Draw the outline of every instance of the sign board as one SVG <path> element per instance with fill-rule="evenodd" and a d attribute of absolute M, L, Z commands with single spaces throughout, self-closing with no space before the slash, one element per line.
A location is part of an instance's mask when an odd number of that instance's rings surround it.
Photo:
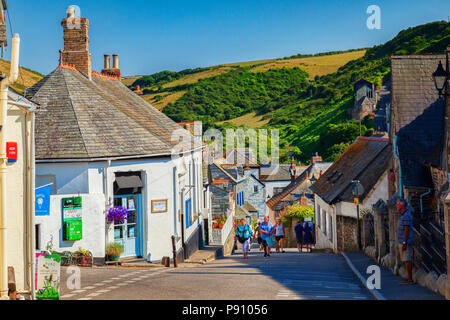
<path fill-rule="evenodd" d="M 354 203 L 355 205 L 359 205 L 359 198 L 354 198 Z"/>
<path fill-rule="evenodd" d="M 35 193 L 35 215 L 38 216 L 46 216 L 50 215 L 50 203 L 51 185 L 47 185 L 39 188 L 36 188 Z"/>
<path fill-rule="evenodd" d="M 77 240 L 82 239 L 82 197 L 72 197 L 70 198 L 62 198 L 63 206 L 63 232 L 64 240 L 73 241 Z"/>
<path fill-rule="evenodd" d="M 359 183 L 354 183 L 352 187 L 352 194 L 357 197 L 363 195 L 364 191 L 364 190 L 363 186 Z"/>
<path fill-rule="evenodd" d="M 60 282 L 60 265 L 61 259 L 59 255 L 40 255 L 38 258 L 37 274 L 37 278 L 36 299 L 41 300 L 59 300 Z"/>
<path fill-rule="evenodd" d="M 166 199 L 162 200 L 152 200 L 152 213 L 159 213 L 166 212 L 168 211 L 167 204 L 168 200 Z"/>
<path fill-rule="evenodd" d="M 9 163 L 13 163 L 17 161 L 17 142 L 6 142 L 6 146 L 7 158 L 8 158 L 7 162 Z"/>

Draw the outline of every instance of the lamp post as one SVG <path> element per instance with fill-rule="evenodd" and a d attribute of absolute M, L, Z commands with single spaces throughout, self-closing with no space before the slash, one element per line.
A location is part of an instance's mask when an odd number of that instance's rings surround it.
<path fill-rule="evenodd" d="M 359 220 L 360 215 L 359 202 L 359 197 L 364 193 L 364 189 L 362 185 L 359 180 L 353 180 L 352 183 L 353 184 L 352 191 L 354 197 L 354 201 L 357 209 L 357 238 L 358 250 L 361 251 L 362 249 L 361 237 L 360 218 Z"/>

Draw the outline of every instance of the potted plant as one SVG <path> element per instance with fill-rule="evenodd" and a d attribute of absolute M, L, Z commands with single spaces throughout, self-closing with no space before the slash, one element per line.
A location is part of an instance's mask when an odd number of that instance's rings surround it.
<path fill-rule="evenodd" d="M 76 252 L 78 256 L 78 263 L 83 265 L 87 265 L 88 264 L 91 257 L 92 257 L 92 253 L 91 252 L 87 250 L 83 250 L 82 248 L 78 248 L 80 249 Z"/>
<path fill-rule="evenodd" d="M 120 256 L 123 252 L 124 249 L 123 246 L 119 243 L 112 242 L 114 243 L 109 243 L 106 247 L 106 259 L 109 261 L 118 261 L 120 257 Z"/>
<path fill-rule="evenodd" d="M 107 221 L 111 223 L 112 222 L 119 224 L 123 224 L 124 222 L 127 218 L 129 214 L 129 210 L 121 206 L 114 206 L 109 209 L 107 217 Z"/>

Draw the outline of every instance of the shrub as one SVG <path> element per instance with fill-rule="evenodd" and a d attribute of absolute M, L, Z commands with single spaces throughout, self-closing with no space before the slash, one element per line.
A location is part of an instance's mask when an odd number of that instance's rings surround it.
<path fill-rule="evenodd" d="M 109 243 L 106 247 L 106 255 L 111 256 L 118 256 L 122 253 L 124 249 L 122 245 L 114 242 L 115 243 Z"/>

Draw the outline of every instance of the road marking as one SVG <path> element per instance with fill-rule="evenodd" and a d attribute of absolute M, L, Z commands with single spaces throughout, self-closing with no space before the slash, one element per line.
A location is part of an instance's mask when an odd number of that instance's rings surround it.
<path fill-rule="evenodd" d="M 96 292 L 92 293 L 86 296 L 89 297 L 95 297 L 101 294 L 101 292 L 99 293 L 100 292 Z"/>
<path fill-rule="evenodd" d="M 98 290 L 97 293 L 105 293 L 111 291 L 110 289 L 101 289 L 103 290 Z"/>

